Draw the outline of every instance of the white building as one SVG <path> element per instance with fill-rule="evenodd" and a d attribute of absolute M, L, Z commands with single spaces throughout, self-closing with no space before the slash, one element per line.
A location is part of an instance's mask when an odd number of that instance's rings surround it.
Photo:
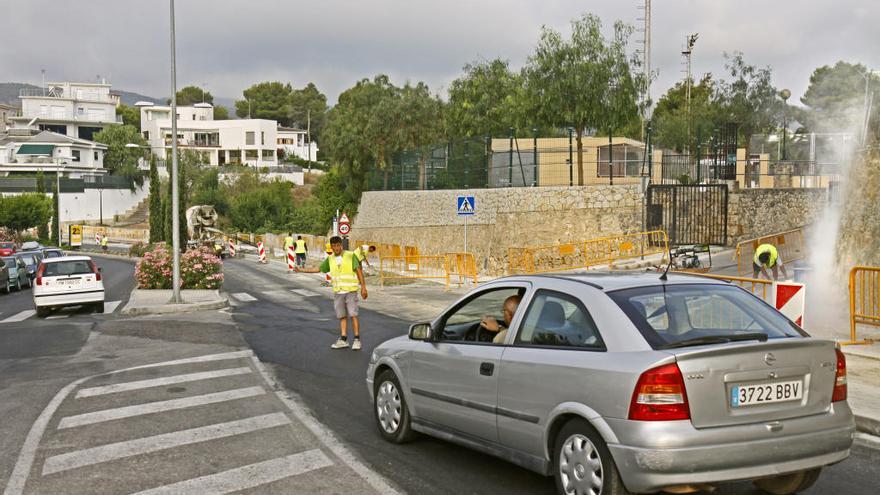
<path fill-rule="evenodd" d="M 116 115 L 116 108 L 120 97 L 111 93 L 109 84 L 99 83 L 64 83 L 48 83 L 46 88 L 25 88 L 20 91 L 21 109 L 20 115 L 10 118 L 14 128 L 24 128 L 46 130 L 71 137 L 89 140 L 93 140 L 93 135 L 110 125 L 122 123 L 121 117 Z"/>
<path fill-rule="evenodd" d="M 288 128 L 279 126 L 277 132 L 277 147 L 279 151 L 283 151 L 286 156 L 295 156 L 304 160 L 316 161 L 318 148 L 315 142 L 308 142 L 306 130 L 292 128 Z"/>
<path fill-rule="evenodd" d="M 7 175 L 11 173 L 35 173 L 39 171 L 50 172 L 60 171 L 62 175 L 73 178 L 105 174 L 103 159 L 108 147 L 105 145 L 48 131 L 44 131 L 34 134 L 20 130 L 10 130 L 9 134 L 0 139 L 0 175 Z"/>
<path fill-rule="evenodd" d="M 4 132 L 9 124 L 9 119 L 14 116 L 17 116 L 19 112 L 17 107 L 12 106 L 0 103 L 0 132 Z"/>
<path fill-rule="evenodd" d="M 201 153 L 205 162 L 218 166 L 237 164 L 244 164 L 256 167 L 277 167 L 277 124 L 274 120 L 254 119 L 226 120 L 213 120 L 213 107 L 207 103 L 199 103 L 192 106 L 177 106 L 178 145 L 180 150 L 192 149 Z M 154 153 L 162 160 L 170 157 L 172 133 L 171 107 L 155 105 L 149 102 L 139 102 L 135 104 L 141 109 L 141 132 Z"/>

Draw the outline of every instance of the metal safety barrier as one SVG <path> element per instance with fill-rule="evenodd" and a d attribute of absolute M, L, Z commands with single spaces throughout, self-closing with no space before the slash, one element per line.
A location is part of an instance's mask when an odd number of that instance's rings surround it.
<path fill-rule="evenodd" d="M 756 249 L 762 244 L 771 244 L 775 246 L 783 263 L 805 259 L 807 255 L 803 228 L 796 229 L 742 241 L 737 244 L 734 253 L 739 275 L 744 276 L 752 273 L 753 260 Z"/>
<path fill-rule="evenodd" d="M 773 292 L 772 290 L 773 282 L 769 280 L 734 276 L 719 275 L 706 273 L 695 274 L 691 271 L 686 273 L 696 276 L 726 281 L 733 283 L 749 291 L 755 296 L 760 298 L 769 304 L 773 305 Z"/>
<path fill-rule="evenodd" d="M 839 342 L 843 345 L 857 345 L 872 344 L 877 341 L 869 338 L 857 339 L 856 332 L 858 324 L 876 326 L 880 327 L 880 267 L 864 266 L 856 266 L 851 269 L 849 276 L 850 320 L 850 341 Z"/>
<path fill-rule="evenodd" d="M 508 274 L 528 274 L 588 268 L 593 266 L 610 265 L 618 261 L 654 254 L 668 255 L 668 238 L 666 232 L 661 230 L 604 237 L 580 242 L 533 247 L 508 248 Z"/>
<path fill-rule="evenodd" d="M 429 279 L 433 279 L 443 282 L 448 289 L 450 282 L 450 274 L 447 255 L 425 256 L 397 256 L 380 256 L 379 274 L 380 278 L 380 287 L 384 287 L 385 280 Z"/>
<path fill-rule="evenodd" d="M 471 253 L 455 252 L 446 254 L 447 260 L 447 265 L 450 277 L 457 277 L 457 282 L 452 282 L 463 286 L 470 278 L 475 286 L 478 284 L 477 274 L 477 267 L 474 255 Z"/>

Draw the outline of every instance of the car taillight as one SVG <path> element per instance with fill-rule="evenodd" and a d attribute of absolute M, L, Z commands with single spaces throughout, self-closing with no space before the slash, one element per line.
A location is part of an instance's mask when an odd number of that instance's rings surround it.
<path fill-rule="evenodd" d="M 682 420 L 690 418 L 689 406 L 682 375 L 677 364 L 673 363 L 645 371 L 640 377 L 633 393 L 629 413 L 629 420 L 652 421 Z"/>
<path fill-rule="evenodd" d="M 846 361 L 844 355 L 840 349 L 835 349 L 837 358 L 835 383 L 832 396 L 832 402 L 843 401 L 847 400 L 847 384 Z"/>
<path fill-rule="evenodd" d="M 43 285 L 42 282 L 42 274 L 43 276 L 45 266 L 41 264 L 38 269 L 36 273 L 36 285 L 40 286 Z"/>
<path fill-rule="evenodd" d="M 89 261 L 92 270 L 96 277 L 96 281 L 101 281 L 102 277 L 100 272 L 97 267 L 93 261 Z"/>

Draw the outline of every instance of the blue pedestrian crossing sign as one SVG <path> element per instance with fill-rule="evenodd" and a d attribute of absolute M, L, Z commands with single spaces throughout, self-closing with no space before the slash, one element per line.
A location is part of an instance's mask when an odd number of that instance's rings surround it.
<path fill-rule="evenodd" d="M 457 196 L 457 211 L 458 215 L 475 215 L 475 200 L 474 196 Z"/>

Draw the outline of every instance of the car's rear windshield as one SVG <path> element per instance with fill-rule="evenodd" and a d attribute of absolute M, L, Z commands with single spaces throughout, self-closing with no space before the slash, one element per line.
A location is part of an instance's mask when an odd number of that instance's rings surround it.
<path fill-rule="evenodd" d="M 10 242 L 0 242 L 0 248 L 6 249 L 10 249 L 14 248 L 14 243 Z"/>
<path fill-rule="evenodd" d="M 62 257 L 63 255 L 64 254 L 60 251 L 56 250 L 48 250 L 44 251 L 44 257 L 47 258 L 51 258 Z"/>
<path fill-rule="evenodd" d="M 15 258 L 3 258 L 3 261 L 6 267 L 10 268 L 14 268 L 17 266 L 16 263 Z"/>
<path fill-rule="evenodd" d="M 613 291 L 608 294 L 628 316 L 653 348 L 673 347 L 681 344 L 730 340 L 753 335 L 760 340 L 806 336 L 803 331 L 777 311 L 742 289 L 733 286 L 701 284 L 663 285 Z"/>
<path fill-rule="evenodd" d="M 37 260 L 36 260 L 34 255 L 30 254 L 24 254 L 20 255 L 20 257 L 25 264 L 32 265 L 37 263 Z"/>
<path fill-rule="evenodd" d="M 64 276 L 94 273 L 88 261 L 84 260 L 77 260 L 75 261 L 68 261 L 62 262 L 46 263 L 43 273 L 43 277 Z"/>

